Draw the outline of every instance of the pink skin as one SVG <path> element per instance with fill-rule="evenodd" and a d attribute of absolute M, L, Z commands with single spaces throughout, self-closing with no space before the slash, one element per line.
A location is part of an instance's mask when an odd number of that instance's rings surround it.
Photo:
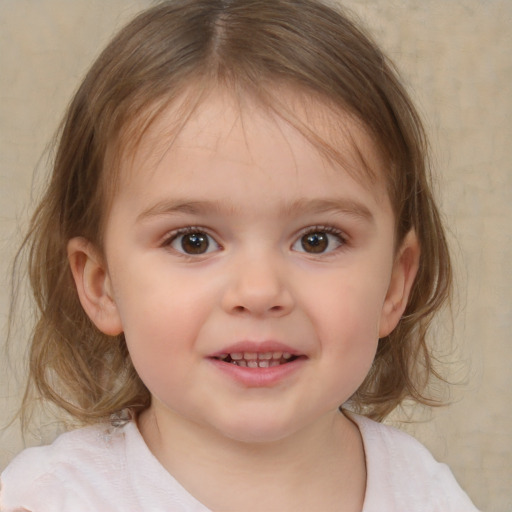
<path fill-rule="evenodd" d="M 339 498 L 339 474 L 357 466 L 357 490 L 364 486 L 363 449 L 355 439 L 354 425 L 337 410 L 357 390 L 369 371 L 380 339 L 394 328 L 404 310 L 417 267 L 420 252 L 413 232 L 395 253 L 394 218 L 384 182 L 374 181 L 369 186 L 346 169 L 361 170 L 360 153 L 377 174 L 385 171 L 369 136 L 349 117 L 323 110 L 321 104 L 300 111 L 304 98 L 294 98 L 297 115 L 323 137 L 334 142 L 345 157 L 347 167 L 327 161 L 296 129 L 247 101 L 242 108 L 227 94 L 212 92 L 171 143 L 175 112 L 171 108 L 148 130 L 133 158 L 127 158 L 121 172 L 121 182 L 106 223 L 104 258 L 86 241 L 80 238 L 69 241 L 69 257 L 82 305 L 99 329 L 108 334 L 124 333 L 134 366 L 152 395 L 152 404 L 139 421 L 145 441 L 166 468 L 200 495 L 223 490 L 220 467 L 233 468 L 224 483 L 253 491 L 236 478 L 236 466 L 254 472 L 254 452 L 240 449 L 256 443 L 261 462 L 268 445 L 269 467 L 274 468 L 277 453 L 304 457 L 304 468 L 325 466 L 337 480 L 321 492 Z M 287 352 L 300 357 L 272 368 L 245 368 L 219 360 L 219 355 L 237 352 Z M 183 249 L 184 231 L 203 233 L 210 242 L 204 254 L 186 254 Z M 329 249 L 318 254 L 304 250 L 304 236 L 319 231 L 329 238 Z M 198 476 L 199 467 L 206 472 L 203 479 Z M 196 462 L 187 474 L 189 460 Z"/>

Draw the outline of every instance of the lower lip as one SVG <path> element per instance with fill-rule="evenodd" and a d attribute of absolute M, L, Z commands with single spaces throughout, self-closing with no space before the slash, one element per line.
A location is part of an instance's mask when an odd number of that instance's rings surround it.
<path fill-rule="evenodd" d="M 262 387 L 269 387 L 274 386 L 285 380 L 300 369 L 307 358 L 300 357 L 291 362 L 282 364 L 278 366 L 263 368 L 255 368 L 243 367 L 212 358 L 210 360 L 214 366 L 230 378 L 242 385 L 253 388 Z"/>

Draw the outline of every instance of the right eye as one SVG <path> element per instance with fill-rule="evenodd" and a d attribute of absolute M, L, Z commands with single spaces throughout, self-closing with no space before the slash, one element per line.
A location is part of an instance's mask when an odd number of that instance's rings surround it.
<path fill-rule="evenodd" d="M 169 244 L 174 250 L 180 253 L 188 255 L 201 255 L 218 250 L 219 246 L 215 240 L 208 234 L 198 230 L 188 230 L 184 232 L 179 232 L 173 236 Z"/>

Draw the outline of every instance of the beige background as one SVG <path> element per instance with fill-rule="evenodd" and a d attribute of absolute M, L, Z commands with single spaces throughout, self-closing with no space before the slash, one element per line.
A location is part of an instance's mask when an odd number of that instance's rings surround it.
<path fill-rule="evenodd" d="M 396 63 L 427 121 L 434 148 L 442 207 L 451 233 L 459 284 L 459 307 L 450 359 L 459 361 L 448 366 L 450 377 L 459 382 L 452 392 L 453 406 L 428 414 L 424 411 L 414 412 L 421 422 L 404 426 L 429 446 L 437 458 L 448 463 L 477 506 L 486 511 L 501 512 L 512 511 L 512 374 L 511 370 L 512 296 L 512 6 L 511 0 L 351 0 L 346 2 L 365 22 Z M 0 320 L 5 326 L 9 300 L 9 263 L 19 239 L 19 229 L 31 207 L 31 182 L 34 169 L 44 169 L 43 154 L 72 93 L 89 64 L 114 31 L 136 11 L 152 2 L 143 0 L 0 0 Z M 2 364 L 0 378 L 0 423 L 4 424 L 20 393 L 15 374 Z M 21 438 L 13 426 L 0 434 L 0 469 L 22 447 Z M 52 427 L 27 439 L 31 444 L 51 439 Z M 439 328 L 439 345 L 449 342 L 446 329 Z M 18 332 L 16 353 L 23 353 L 23 337 Z M 21 356 L 10 364 L 16 368 L 22 360 Z M 2 351 L 2 363 L 7 363 Z"/>

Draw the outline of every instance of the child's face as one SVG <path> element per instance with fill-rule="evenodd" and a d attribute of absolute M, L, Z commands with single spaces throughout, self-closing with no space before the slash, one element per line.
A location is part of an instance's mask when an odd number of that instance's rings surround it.
<path fill-rule="evenodd" d="M 246 106 L 241 110 L 226 96 L 218 94 L 203 103 L 171 145 L 172 111 L 146 133 L 132 163 L 121 171 L 121 182 L 105 227 L 105 265 L 89 279 L 89 292 L 101 297 L 96 310 L 87 309 L 99 328 L 113 335 L 122 329 L 136 370 L 152 394 L 154 413 L 170 421 L 193 422 L 240 441 L 280 439 L 328 417 L 357 390 L 370 368 L 380 336 L 387 335 L 401 316 L 413 266 L 408 257 L 396 257 L 394 250 L 394 219 L 384 183 L 362 184 L 341 167 L 325 161 L 318 152 L 299 132 L 255 107 Z M 370 139 L 347 117 L 345 129 L 373 168 L 378 170 L 381 164 Z M 362 168 L 353 145 L 339 135 L 338 145 L 350 166 Z M 315 127 L 322 136 L 328 137 L 327 128 Z"/>

